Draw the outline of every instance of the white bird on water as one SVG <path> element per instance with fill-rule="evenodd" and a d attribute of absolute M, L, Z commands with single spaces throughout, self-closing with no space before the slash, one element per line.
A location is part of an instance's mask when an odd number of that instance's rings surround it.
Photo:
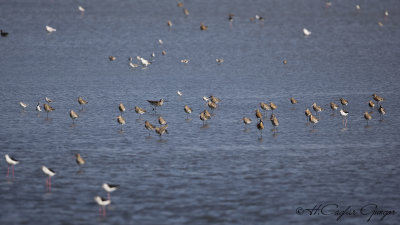
<path fill-rule="evenodd" d="M 42 111 L 39 101 L 36 107 L 36 111 L 41 112 Z"/>
<path fill-rule="evenodd" d="M 47 32 L 51 33 L 56 31 L 56 29 L 52 27 L 48 26 L 46 26 L 46 28 Z"/>
<path fill-rule="evenodd" d="M 21 102 L 19 102 L 20 105 L 23 109 L 24 111 L 25 109 L 28 105 L 28 104 Z"/>
<path fill-rule="evenodd" d="M 303 28 L 303 32 L 306 37 L 310 35 L 311 35 L 312 32 L 305 28 Z"/>
<path fill-rule="evenodd" d="M 84 12 L 85 12 L 85 10 L 82 6 L 78 6 L 79 11 Z"/>
<path fill-rule="evenodd" d="M 112 199 L 110 197 L 110 193 L 118 189 L 119 187 L 118 185 L 114 185 L 106 183 L 104 183 L 103 182 L 102 187 L 108 194 L 108 200 Z"/>
<path fill-rule="evenodd" d="M 97 195 L 94 199 L 99 206 L 100 206 L 100 211 L 99 209 L 100 215 L 101 213 L 103 217 L 104 216 L 106 215 L 106 211 L 105 207 L 111 203 L 111 200 L 108 199 L 108 200 L 101 198 L 103 197 L 98 196 Z"/>
<path fill-rule="evenodd" d="M 184 94 L 182 92 L 178 90 L 177 93 L 180 97 L 181 96 Z"/>
<path fill-rule="evenodd" d="M 14 177 L 14 166 L 18 164 L 20 162 L 14 158 L 11 157 L 7 154 L 5 154 L 5 158 L 8 165 L 7 176 L 6 174 L 7 178 L 9 174 L 9 167 L 11 164 L 12 168 L 12 174 Z"/>
<path fill-rule="evenodd" d="M 149 61 L 139 56 L 137 56 L 137 59 L 141 61 L 142 65 L 146 67 L 151 64 Z"/>
<path fill-rule="evenodd" d="M 140 65 L 136 64 L 135 64 L 131 62 L 129 64 L 131 68 L 136 68 Z"/>
<path fill-rule="evenodd" d="M 43 165 L 42 168 L 43 173 L 44 173 L 49 177 L 46 180 L 46 186 L 50 191 L 51 187 L 51 177 L 55 175 L 56 174 L 55 171 L 54 171 L 51 169 Z"/>

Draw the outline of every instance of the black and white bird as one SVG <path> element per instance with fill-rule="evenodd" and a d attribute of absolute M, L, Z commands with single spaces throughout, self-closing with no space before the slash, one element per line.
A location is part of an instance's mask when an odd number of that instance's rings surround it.
<path fill-rule="evenodd" d="M 55 175 L 56 174 L 55 171 L 43 165 L 42 168 L 43 173 L 47 175 L 49 177 L 46 180 L 46 186 L 50 191 L 51 187 L 51 177 Z"/>
<path fill-rule="evenodd" d="M 7 164 L 8 162 L 8 166 L 7 175 L 6 174 L 7 178 L 9 174 L 9 168 L 11 164 L 12 167 L 12 174 L 14 177 L 14 166 L 18 164 L 20 162 L 14 158 L 10 157 L 7 153 L 5 156 L 5 157 Z"/>
<path fill-rule="evenodd" d="M 41 112 L 42 111 L 39 101 L 36 107 L 36 111 Z"/>
<path fill-rule="evenodd" d="M 112 199 L 110 197 L 110 193 L 113 192 L 119 188 L 119 185 L 114 185 L 106 183 L 103 183 L 102 187 L 108 194 L 108 200 Z"/>
<path fill-rule="evenodd" d="M 106 215 L 106 211 L 105 207 L 111 203 L 111 200 L 109 199 L 105 199 L 99 196 L 96 196 L 94 199 L 99 206 L 100 206 L 100 210 L 99 211 L 102 216 L 105 216 Z"/>

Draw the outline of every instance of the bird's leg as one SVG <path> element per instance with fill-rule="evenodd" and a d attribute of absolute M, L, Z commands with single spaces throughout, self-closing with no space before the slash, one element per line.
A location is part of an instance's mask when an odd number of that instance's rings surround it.
<path fill-rule="evenodd" d="M 103 207 L 103 215 L 105 218 L 106 214 L 106 209 L 104 205 Z"/>
<path fill-rule="evenodd" d="M 7 173 L 6 177 L 8 177 L 9 173 L 9 164 L 8 166 Z"/>
<path fill-rule="evenodd" d="M 102 213 L 102 206 L 100 206 L 99 209 L 99 214 L 101 217 Z"/>

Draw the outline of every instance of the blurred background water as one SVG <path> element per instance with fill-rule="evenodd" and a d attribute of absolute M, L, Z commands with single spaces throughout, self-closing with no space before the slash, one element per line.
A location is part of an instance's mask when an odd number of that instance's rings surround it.
<path fill-rule="evenodd" d="M 0 38 L 0 90 L 1 100 L 0 150 L 2 154 L 10 154 L 22 162 L 15 167 L 15 178 L 0 179 L 0 224 L 128 224 L 332 224 L 337 220 L 335 216 L 296 215 L 296 207 L 310 208 L 322 203 L 337 203 L 343 211 L 348 205 L 355 209 L 374 202 L 382 209 L 399 211 L 399 113 L 397 109 L 399 84 L 400 4 L 397 0 L 377 1 L 333 1 L 329 8 L 324 1 L 292 0 L 258 0 L 184 1 L 184 6 L 191 13 L 186 17 L 176 1 L 118 0 L 96 1 L 17 0 L 0 2 L 0 27 L 10 35 Z M 338 104 L 341 97 L 348 99 L 348 128 L 343 130 L 341 116 L 327 110 L 321 113 L 321 119 L 314 129 L 306 124 L 304 109 L 314 102 L 328 109 L 328 103 L 334 101 Z M 267 118 L 262 138 L 256 128 L 255 110 L 261 100 L 279 105 L 275 112 L 281 124 L 275 134 Z M 112 194 L 112 202 L 104 219 L 98 216 L 98 207 L 93 199 L 95 195 L 107 196 L 100 186 L 104 182 L 119 184 L 121 188 Z M 367 103 L 373 93 L 383 96 L 387 113 L 381 122 L 376 110 L 368 127 L 362 113 L 369 110 Z M 216 95 L 222 100 L 206 127 L 197 116 L 205 108 L 202 96 Z M 143 128 L 145 119 L 155 124 L 160 114 L 167 120 L 169 133 L 161 139 Z M 127 58 L 139 56 L 149 59 L 152 52 L 157 54 L 149 68 L 130 69 Z M 56 171 L 51 192 L 45 190 L 45 176 L 40 169 L 44 164 Z M 55 101 L 51 104 L 55 109 L 46 120 L 46 113 L 33 110 L 39 101 L 43 105 L 45 95 Z M 119 102 L 127 106 L 126 123 L 121 133 L 117 121 Z M 343 216 L 341 224 L 366 224 L 367 216 Z M 162 98 L 168 101 L 154 114 L 146 99 L 156 100 Z M 393 224 L 400 219 L 397 213 L 382 220 L 374 216 L 371 221 L 381 224 Z M 75 164 L 74 153 L 80 153 L 87 161 L 81 169 Z M 137 105 L 151 111 L 140 119 L 133 109 Z M 240 119 L 244 116 L 252 117 L 253 122 L 246 130 Z M 71 108 L 80 115 L 74 126 L 68 114 Z M 78 95 L 89 101 L 81 112 L 77 100 Z M 194 111 L 187 121 L 183 107 L 187 103 Z M 21 101 L 30 104 L 24 112 L 17 103 Z M 256 14 L 265 17 L 264 21 L 250 21 Z M 46 32 L 46 24 L 58 30 L 51 34 Z M 291 106 L 289 97 L 298 98 L 299 104 Z M 303 27 L 313 32 L 308 38 L 303 35 Z M 209 27 L 207 31 L 199 30 L 200 21 Z M 4 160 L 0 168 L 6 175 L 7 165 Z M 215 58 L 224 58 L 224 64 L 217 65 Z M 235 14 L 231 25 L 228 20 L 228 13 Z M 87 10 L 83 13 L 77 10 L 79 5 Z M 190 59 L 188 64 L 181 63 L 180 59 Z M 107 60 L 110 55 L 117 57 L 115 61 Z M 169 19 L 174 25 L 170 28 L 166 25 Z M 176 93 L 177 89 L 184 93 L 180 98 Z M 383 16 L 386 9 L 390 16 Z"/>

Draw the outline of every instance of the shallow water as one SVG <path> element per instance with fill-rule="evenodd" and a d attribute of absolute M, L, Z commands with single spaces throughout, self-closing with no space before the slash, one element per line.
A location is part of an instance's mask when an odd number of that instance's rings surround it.
<path fill-rule="evenodd" d="M 8 153 L 22 162 L 15 167 L 15 178 L 0 179 L 0 224 L 98 224 L 207 224 L 334 224 L 338 216 L 296 215 L 297 207 L 310 208 L 320 204 L 335 203 L 343 210 L 348 206 L 357 209 L 372 202 L 385 210 L 396 210 L 396 215 L 390 215 L 380 221 L 378 216 L 371 217 L 375 224 L 393 224 L 399 220 L 399 130 L 400 120 L 396 105 L 399 94 L 399 49 L 400 39 L 399 20 L 400 4 L 396 0 L 369 2 L 332 1 L 332 7 L 326 9 L 324 1 L 227 1 L 184 1 L 191 14 L 187 18 L 174 1 L 101 1 L 73 2 L 44 0 L 35 2 L 20 0 L 0 2 L 0 28 L 9 32 L 9 37 L 0 37 L 1 107 L 0 151 L 2 155 Z M 330 101 L 338 103 L 341 97 L 348 99 L 348 127 L 343 129 L 340 115 L 327 110 L 321 113 L 319 122 L 314 128 L 306 123 L 304 109 L 314 102 L 327 108 Z M 278 104 L 276 112 L 280 125 L 275 133 L 267 118 L 262 137 L 256 128 L 254 112 L 261 100 Z M 107 196 L 100 186 L 104 182 L 119 184 L 121 188 L 112 194 L 112 203 L 105 218 L 98 217 L 98 208 L 93 199 L 95 195 Z M 367 101 L 374 92 L 385 97 L 384 106 L 387 112 L 383 121 L 379 121 L 379 113 L 375 111 L 368 127 L 362 115 L 368 108 Z M 205 108 L 202 97 L 212 94 L 222 99 L 206 127 L 197 116 Z M 168 120 L 168 134 L 160 138 L 144 129 L 145 119 L 156 125 L 158 114 Z M 157 56 L 148 68 L 131 69 L 128 64 L 128 56 L 149 58 L 153 50 Z M 44 164 L 56 171 L 51 192 L 45 190 L 45 177 L 40 169 Z M 55 111 L 49 114 L 37 113 L 34 108 L 38 101 L 43 105 L 45 96 L 52 98 Z M 340 224 L 365 224 L 369 216 L 358 215 L 341 217 Z M 128 109 L 124 116 L 127 122 L 122 133 L 116 121 L 119 103 L 123 103 Z M 168 101 L 154 113 L 146 100 L 161 98 Z M 87 161 L 82 168 L 76 166 L 74 154 L 79 152 Z M 133 109 L 136 104 L 150 111 L 139 119 Z M 67 114 L 73 108 L 80 116 L 74 125 Z M 89 101 L 82 112 L 77 102 L 78 95 Z M 253 123 L 245 129 L 241 120 L 243 116 L 252 117 Z M 183 107 L 187 103 L 194 111 L 187 121 Z M 256 14 L 265 17 L 265 21 L 252 23 L 248 19 Z M 54 26 L 58 31 L 48 35 L 44 25 Z M 313 32 L 306 39 L 301 31 L 305 27 Z M 294 108 L 289 101 L 293 95 L 300 102 Z M 21 101 L 29 103 L 25 112 L 17 104 Z M 199 26 L 201 20 L 210 28 L 201 32 Z M 228 13 L 235 14 L 232 26 L 228 21 Z M 216 65 L 215 58 L 224 58 L 224 64 Z M 5 174 L 8 166 L 2 161 L 0 168 Z M 84 15 L 77 10 L 80 4 L 86 9 Z M 190 59 L 189 64 L 181 64 L 180 59 Z M 107 59 L 112 54 L 118 59 L 112 62 Z M 172 29 L 166 26 L 168 20 L 173 21 Z M 357 12 L 354 4 L 360 4 L 362 10 Z M 385 8 L 390 12 L 389 17 L 384 17 Z M 176 90 L 184 92 L 182 97 L 177 96 Z"/>

